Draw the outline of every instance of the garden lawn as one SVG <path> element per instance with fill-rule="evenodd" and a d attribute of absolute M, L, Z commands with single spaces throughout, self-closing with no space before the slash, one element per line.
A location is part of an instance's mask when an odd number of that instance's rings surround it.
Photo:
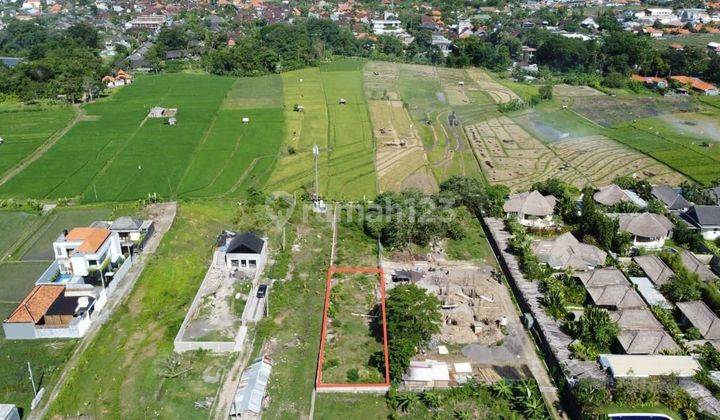
<path fill-rule="evenodd" d="M 31 154 L 54 134 L 66 126 L 75 114 L 73 107 L 50 107 L 43 109 L 21 110 L 11 110 L 0 113 L 0 137 L 5 141 L 0 147 L 0 176 L 16 165 Z"/>
<path fill-rule="evenodd" d="M 207 419 L 208 411 L 194 409 L 194 401 L 216 395 L 218 383 L 208 383 L 202 380 L 203 370 L 224 373 L 230 362 L 230 358 L 213 356 L 206 353 L 191 353 L 184 356 L 186 366 L 192 366 L 190 372 L 174 378 L 164 378 L 159 374 L 160 366 L 173 351 L 173 341 L 209 264 L 212 245 L 221 230 L 232 226 L 233 209 L 228 203 L 207 202 L 181 204 L 174 224 L 151 259 L 125 303 L 120 306 L 83 353 L 76 368 L 71 372 L 65 386 L 50 410 L 49 417 L 86 414 L 96 418 L 111 417 L 132 419 L 153 417 L 190 419 L 197 418 Z"/>

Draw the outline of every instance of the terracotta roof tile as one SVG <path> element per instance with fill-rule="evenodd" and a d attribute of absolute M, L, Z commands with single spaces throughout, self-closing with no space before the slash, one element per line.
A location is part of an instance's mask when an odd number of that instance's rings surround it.
<path fill-rule="evenodd" d="M 5 322 L 12 323 L 26 323 L 28 322 L 37 323 L 45 314 L 54 301 L 64 292 L 65 287 L 60 285 L 42 285 L 35 286 L 32 290 L 9 317 Z"/>
<path fill-rule="evenodd" d="M 81 245 L 78 247 L 78 251 L 88 253 L 92 253 L 96 252 L 110 235 L 111 231 L 109 229 L 82 227 L 72 229 L 65 238 L 70 241 L 82 241 Z"/>

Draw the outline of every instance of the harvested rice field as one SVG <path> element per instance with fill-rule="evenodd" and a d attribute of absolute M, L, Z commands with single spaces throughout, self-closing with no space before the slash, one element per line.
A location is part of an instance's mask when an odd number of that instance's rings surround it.
<path fill-rule="evenodd" d="M 603 185 L 620 175 L 634 175 L 650 179 L 654 182 L 679 182 L 683 178 L 671 169 L 642 154 L 599 135 L 567 139 L 545 144 L 529 133 L 510 118 L 503 116 L 465 127 L 466 132 L 488 178 L 491 183 L 501 183 L 516 191 L 526 189 L 535 182 L 552 177 L 557 177 L 579 186 L 587 184 Z"/>
<path fill-rule="evenodd" d="M 495 103 L 505 103 L 520 99 L 520 97 L 513 91 L 507 87 L 493 80 L 486 72 L 481 69 L 475 68 L 468 68 L 467 72 L 471 79 L 484 91 L 490 96 Z"/>

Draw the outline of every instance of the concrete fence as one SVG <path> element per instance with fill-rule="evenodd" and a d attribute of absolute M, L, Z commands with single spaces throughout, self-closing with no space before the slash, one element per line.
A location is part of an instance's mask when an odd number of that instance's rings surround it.
<path fill-rule="evenodd" d="M 185 334 L 186 330 L 193 317 L 197 312 L 205 295 L 206 284 L 209 280 L 207 273 L 189 308 L 178 332 L 174 340 L 174 351 L 180 353 L 197 350 L 208 350 L 217 353 L 224 353 L 237 352 L 241 351 L 247 334 L 247 326 L 243 325 L 239 328 L 233 341 L 203 341 L 185 340 Z M 215 251 L 211 265 L 216 265 L 219 257 L 219 253 Z"/>

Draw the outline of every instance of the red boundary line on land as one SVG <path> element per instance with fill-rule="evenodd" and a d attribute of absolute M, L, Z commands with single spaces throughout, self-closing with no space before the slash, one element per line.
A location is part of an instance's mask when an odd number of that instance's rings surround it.
<path fill-rule="evenodd" d="M 389 356 L 386 319 L 385 296 L 386 298 L 384 273 L 381 268 L 363 267 L 343 267 L 329 266 L 326 278 L 326 289 L 322 324 L 318 366 L 316 378 L 316 388 L 356 388 L 354 387 L 369 388 L 376 387 L 380 388 L 390 386 L 389 361 Z M 379 275 L 381 296 L 380 302 L 382 317 L 383 345 L 385 364 L 385 382 L 381 383 L 352 383 L 334 384 L 322 383 L 322 376 L 324 355 L 327 332 L 327 315 L 329 308 L 332 283 L 332 278 L 335 273 L 358 273 L 375 274 Z"/>

